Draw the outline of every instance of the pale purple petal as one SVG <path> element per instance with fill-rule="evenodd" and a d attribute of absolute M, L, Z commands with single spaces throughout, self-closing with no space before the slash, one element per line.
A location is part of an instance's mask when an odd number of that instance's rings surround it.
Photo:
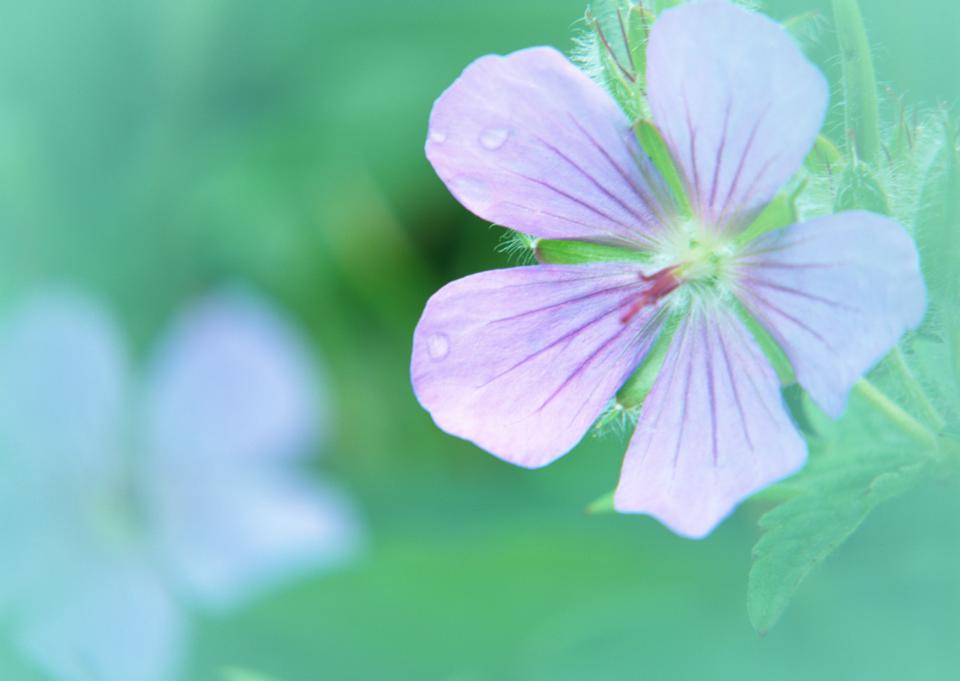
<path fill-rule="evenodd" d="M 27 466 L 41 475 L 64 476 L 89 475 L 95 477 L 111 469 L 115 464 L 122 427 L 123 405 L 127 387 L 127 360 L 119 332 L 109 314 L 93 301 L 69 291 L 51 291 L 26 300 L 7 313 L 0 327 L 0 447 L 7 465 Z"/>
<path fill-rule="evenodd" d="M 725 229 L 743 228 L 801 165 L 821 127 L 828 102 L 828 87 L 821 73 L 804 56 L 791 37 L 774 21 L 725 1 L 709 0 L 689 4 L 664 12 L 653 27 L 648 50 L 647 82 L 652 114 L 685 175 L 696 211 L 706 223 Z"/>
<path fill-rule="evenodd" d="M 35 601 L 27 611 L 18 614 L 19 622 L 17 641 L 21 648 L 56 680 L 66 681 L 167 681 L 173 678 L 183 653 L 185 633 L 182 616 L 154 574 L 137 560 L 131 560 L 92 566 L 73 563 L 59 566 L 69 574 L 70 589 L 50 590 L 42 601 Z"/>
<path fill-rule="evenodd" d="M 640 152 L 629 122 L 610 95 L 553 48 L 532 48 L 504 56 L 486 56 L 473 63 L 439 99 L 432 112 L 426 152 L 437 173 L 463 205 L 482 218 L 538 237 L 646 244 L 662 227 L 653 186 L 660 186 L 644 177 L 652 171 L 648 161 L 639 162 Z"/>
<path fill-rule="evenodd" d="M 356 540 L 356 528 L 351 508 L 340 496 L 310 480 L 307 472 L 294 465 L 316 445 L 326 409 L 316 369 L 303 338 L 263 300 L 251 294 L 235 291 L 212 296 L 186 312 L 176 324 L 153 365 L 146 396 L 145 487 L 158 550 L 188 596 L 211 606 L 232 606 L 280 580 L 343 557 Z"/>
<path fill-rule="evenodd" d="M 357 552 L 361 535 L 355 508 L 338 490 L 308 479 L 305 474 L 248 465 L 198 472 L 193 469 L 174 474 L 167 469 L 165 477 L 155 482 L 162 487 L 157 497 L 164 514 L 159 518 L 158 543 L 161 554 L 186 599 L 207 607 L 221 609 L 235 607 L 288 580 L 302 577 L 318 570 L 339 564 Z"/>
<path fill-rule="evenodd" d="M 785 412 L 777 376 L 748 330 L 726 307 L 694 308 L 678 330 L 656 382 L 645 401 L 625 459 L 614 503 L 618 511 L 651 514 L 680 535 L 696 538 L 704 537 L 746 497 L 800 469 L 806 458 L 805 444 Z"/>
<path fill-rule="evenodd" d="M 431 298 L 415 332 L 411 372 L 416 395 L 441 429 L 471 441 L 509 462 L 528 467 L 544 466 L 563 455 L 577 443 L 642 358 L 659 329 L 657 307 L 647 307 L 630 316 L 630 309 L 647 285 L 634 265 L 534 266 L 481 273 L 450 283 Z"/>
<path fill-rule="evenodd" d="M 148 445 L 163 450 L 167 459 L 176 458 L 189 466 L 194 460 L 234 462 L 238 460 L 286 459 L 308 453 L 325 425 L 327 406 L 315 363 L 303 339 L 267 302 L 249 291 L 237 290 L 214 294 L 181 314 L 151 363 L 147 382 L 145 424 Z"/>
<path fill-rule="evenodd" d="M 781 345 L 794 367 L 798 381 L 824 410 L 835 417 L 843 412 L 850 387 L 894 346 L 903 333 L 919 324 L 924 314 L 926 295 L 915 246 L 906 231 L 893 220 L 868 212 L 849 212 L 776 231 L 755 241 L 740 262 L 739 294 L 745 305 Z"/>
<path fill-rule="evenodd" d="M 89 528 L 91 500 L 105 489 L 120 486 L 124 406 L 128 380 L 126 358 L 119 333 L 108 313 L 93 301 L 75 293 L 64 290 L 36 295 L 7 310 L 0 328 L 0 524 L 3 528 L 5 556 L 0 563 L 0 602 L 21 599 L 62 579 L 63 564 L 69 564 L 92 540 Z"/>

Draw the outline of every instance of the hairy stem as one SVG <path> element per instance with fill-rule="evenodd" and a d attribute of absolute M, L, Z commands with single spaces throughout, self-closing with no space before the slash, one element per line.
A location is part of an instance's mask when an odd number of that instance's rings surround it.
<path fill-rule="evenodd" d="M 891 354 L 891 361 L 893 366 L 910 395 L 922 411 L 927 423 L 938 433 L 945 429 L 946 423 L 944 419 L 931 402 L 925 390 L 907 363 L 901 350 L 898 346 Z"/>
<path fill-rule="evenodd" d="M 938 436 L 915 418 L 900 407 L 868 380 L 863 379 L 854 385 L 854 391 L 887 417 L 898 428 L 918 441 L 931 448 L 938 448 Z"/>
<path fill-rule="evenodd" d="M 837 36 L 840 48 L 843 74 L 844 104 L 847 131 L 853 138 L 849 146 L 856 151 L 856 157 L 870 164 L 877 164 L 880 159 L 882 146 L 876 77 L 870 48 L 860 9 L 857 0 L 833 0 L 833 11 Z"/>

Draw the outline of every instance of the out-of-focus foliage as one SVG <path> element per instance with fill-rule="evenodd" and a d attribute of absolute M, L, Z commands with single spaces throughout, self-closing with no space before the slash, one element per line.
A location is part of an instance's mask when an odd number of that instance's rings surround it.
<path fill-rule="evenodd" d="M 822 572 L 802 586 L 789 613 L 763 641 L 758 640 L 745 617 L 745 580 L 757 519 L 772 503 L 769 496 L 746 506 L 706 543 L 679 541 L 649 519 L 585 514 L 580 510 L 615 478 L 623 443 L 589 438 L 569 458 L 533 476 L 437 431 L 411 395 L 408 373 L 410 333 L 429 294 L 449 279 L 511 262 L 496 250 L 500 234 L 459 208 L 422 158 L 426 124 L 432 102 L 474 57 L 543 43 L 569 50 L 571 29 L 584 10 L 583 0 L 506 2 L 268 0 L 55 0 L 39 3 L 6 1 L 0 27 L 0 306 L 51 280 L 90 287 L 111 302 L 143 358 L 182 302 L 224 280 L 249 279 L 293 314 L 329 367 L 333 415 L 323 472 L 340 480 L 356 496 L 370 528 L 369 550 L 354 566 L 302 580 L 235 613 L 200 617 L 183 681 L 222 678 L 226 668 L 282 681 L 391 679 L 397 681 L 619 681 L 641 676 L 662 679 L 950 678 L 960 664 L 959 497 L 954 479 L 922 482 L 921 491 L 880 507 Z M 957 98 L 960 57 L 954 38 L 960 6 L 946 0 L 862 4 L 879 76 L 883 121 L 900 106 L 885 86 L 904 97 L 907 116 Z M 950 354 L 941 323 L 921 330 L 907 354 L 913 372 L 936 379 Z M 829 0 L 768 0 L 764 8 L 780 20 L 816 11 L 822 23 L 833 16 Z M 1 637 L 0 679 L 49 681 Z M 826 27 L 806 48 L 836 83 L 840 75 L 832 31 Z M 842 110 L 835 106 L 827 128 L 834 140 L 843 140 Z M 948 240 L 952 233 L 938 217 L 929 230 Z M 17 625 L 4 615 L 3 633 Z"/>

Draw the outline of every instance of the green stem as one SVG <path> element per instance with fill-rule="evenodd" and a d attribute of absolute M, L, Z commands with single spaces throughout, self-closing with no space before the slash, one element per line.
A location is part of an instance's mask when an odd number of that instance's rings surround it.
<path fill-rule="evenodd" d="M 938 444 L 938 437 L 922 423 L 909 414 L 865 378 L 854 385 L 854 391 L 880 412 L 887 416 L 891 422 L 907 434 L 931 448 L 936 448 Z"/>
<path fill-rule="evenodd" d="M 876 76 L 869 44 L 860 9 L 857 0 L 833 0 L 833 12 L 843 68 L 844 105 L 847 131 L 854 137 L 851 148 L 859 159 L 873 165 L 879 162 L 882 150 Z"/>
<path fill-rule="evenodd" d="M 940 432 L 946 427 L 946 422 L 931 402 L 926 392 L 907 363 L 901 350 L 898 346 L 891 354 L 891 359 L 893 366 L 897 371 L 901 380 L 909 392 L 911 397 L 923 411 L 929 425 L 933 427 L 936 432 Z"/>

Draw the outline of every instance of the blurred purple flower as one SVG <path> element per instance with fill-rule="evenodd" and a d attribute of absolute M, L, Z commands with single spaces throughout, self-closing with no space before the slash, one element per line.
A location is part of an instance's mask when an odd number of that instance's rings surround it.
<path fill-rule="evenodd" d="M 57 678 L 66 681 L 157 681 L 172 678 L 185 642 L 186 620 L 180 604 L 223 609 L 237 605 L 274 583 L 345 557 L 356 542 L 357 531 L 350 505 L 337 491 L 316 482 L 298 466 L 321 436 L 327 408 L 310 354 L 291 328 L 257 297 L 234 290 L 209 297 L 181 315 L 159 349 L 142 383 L 132 380 L 120 335 L 108 314 L 95 303 L 77 295 L 49 295 L 20 306 L 0 328 L 0 507 L 6 551 L 0 573 L 0 605 L 14 619 L 19 645 Z"/>
<path fill-rule="evenodd" d="M 645 356 L 672 314 L 682 317 L 661 370 L 643 406 L 614 498 L 617 510 L 653 514 L 680 535 L 706 536 L 743 498 L 801 468 L 807 452 L 783 405 L 777 376 L 735 310 L 743 304 L 783 347 L 801 384 L 830 415 L 842 413 L 849 387 L 922 318 L 926 297 L 912 240 L 895 221 L 865 212 L 845 213 L 789 227 L 742 245 L 737 238 L 801 165 L 821 126 L 829 95 L 826 82 L 777 23 L 726 2 L 707 0 L 664 12 L 652 28 L 648 49 L 647 80 L 651 113 L 680 168 L 695 216 L 684 219 L 612 98 L 555 50 L 541 47 L 477 60 L 434 105 L 426 150 L 435 170 L 462 204 L 480 217 L 541 238 L 598 242 L 647 252 L 650 262 L 531 266 L 477 274 L 447 285 L 430 300 L 413 338 L 412 380 L 418 398 L 440 427 L 518 465 L 539 468 L 573 448 Z"/>

